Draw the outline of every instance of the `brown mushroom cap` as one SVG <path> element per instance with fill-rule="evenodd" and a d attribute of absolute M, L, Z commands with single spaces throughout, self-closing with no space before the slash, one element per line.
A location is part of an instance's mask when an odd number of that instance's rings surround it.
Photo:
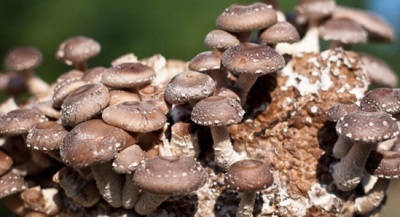
<path fill-rule="evenodd" d="M 164 98 L 168 103 L 173 104 L 182 104 L 191 100 L 198 100 L 206 97 L 212 94 L 215 89 L 216 85 L 213 79 L 208 75 L 193 71 L 187 71 L 180 73 L 172 78 L 172 79 L 167 86 L 164 94 Z"/>
<path fill-rule="evenodd" d="M 191 115 L 191 120 L 197 124 L 207 126 L 225 126 L 240 122 L 243 119 L 244 111 L 241 106 L 236 100 L 229 98 L 221 96 L 212 96 L 202 100 L 196 104 L 193 108 Z"/>
<path fill-rule="evenodd" d="M 212 50 L 214 51 L 205 51 L 198 54 L 190 61 L 188 66 L 190 71 L 191 70 L 199 72 L 203 72 L 211 70 L 220 69 L 221 67 L 221 63 L 222 53 L 216 50 Z"/>
<path fill-rule="evenodd" d="M 85 167 L 94 164 L 107 162 L 115 158 L 116 154 L 121 150 L 136 142 L 135 138 L 120 128 L 109 125 L 98 119 L 94 119 L 82 123 L 73 128 L 63 139 L 60 146 L 60 153 L 61 157 L 66 164 L 75 167 Z"/>
<path fill-rule="evenodd" d="M 245 5 L 233 4 L 224 10 L 224 12 L 220 14 L 216 21 L 216 24 L 218 28 L 231 32 L 244 32 L 266 28 L 272 25 L 277 22 L 277 16 L 275 12 L 272 7 L 263 3 L 257 2 L 249 5 Z"/>
<path fill-rule="evenodd" d="M 365 165 L 366 170 L 371 174 L 380 178 L 388 178 L 386 179 L 394 178 L 398 178 L 400 175 L 400 153 L 396 151 L 374 150 L 372 150 L 369 156 Z"/>
<path fill-rule="evenodd" d="M 10 70 L 20 71 L 29 70 L 38 67 L 42 62 L 42 54 L 37 48 L 31 47 L 18 47 L 11 50 L 10 50 L 5 59 L 5 67 Z"/>
<path fill-rule="evenodd" d="M 265 30 L 259 35 L 259 39 L 261 43 L 266 44 L 288 43 L 294 43 L 299 41 L 300 37 L 298 32 L 294 26 L 288 22 L 284 21 L 285 22 L 278 22 Z"/>
<path fill-rule="evenodd" d="M 116 173 L 123 174 L 127 174 L 131 173 L 136 170 L 145 158 L 144 152 L 140 147 L 139 145 L 134 145 L 130 146 L 118 153 L 112 164 L 113 169 Z"/>
<path fill-rule="evenodd" d="M 135 171 L 134 179 L 140 188 L 151 193 L 168 195 L 181 194 L 186 194 L 199 188 L 206 183 L 207 176 L 203 167 L 195 160 L 193 158 L 181 156 L 159 156 L 148 160 Z"/>
<path fill-rule="evenodd" d="M 101 83 L 102 79 L 102 74 L 105 69 L 106 71 L 106 68 L 104 67 L 99 67 L 101 66 L 97 67 L 96 67 L 86 70 L 83 76 L 82 75 L 82 80 L 89 83 Z"/>
<path fill-rule="evenodd" d="M 368 54 L 362 53 L 364 54 L 359 54 L 359 57 L 361 61 L 361 65 L 362 69 L 366 71 L 372 83 L 374 83 L 382 87 L 388 87 L 393 88 L 397 87 L 398 83 L 397 73 L 383 60 L 375 56 Z"/>
<path fill-rule="evenodd" d="M 91 84 L 85 85 L 76 89 L 67 96 L 63 102 L 61 109 L 62 123 L 70 126 L 74 126 L 84 121 L 88 120 L 98 114 L 108 105 L 109 99 L 109 93 L 108 88 L 98 82 L 97 84 Z"/>
<path fill-rule="evenodd" d="M 124 102 L 129 101 L 141 101 L 140 97 L 137 93 L 129 92 L 131 91 L 117 90 L 112 90 L 109 92 L 110 96 L 109 106 Z"/>
<path fill-rule="evenodd" d="M 228 170 L 225 176 L 225 182 L 229 189 L 236 190 L 242 192 L 256 191 L 260 190 L 265 189 L 272 185 L 273 181 L 273 177 L 268 166 L 263 162 L 259 160 L 249 159 L 238 161 L 231 165 Z"/>
<path fill-rule="evenodd" d="M 145 133 L 155 131 L 161 129 L 164 125 L 166 121 L 165 115 L 152 104 L 145 101 L 137 102 L 127 101 L 129 102 L 124 102 L 110 106 L 105 109 L 102 114 L 102 119 L 107 123 L 111 125 L 119 127 L 128 131 L 141 133 Z"/>
<path fill-rule="evenodd" d="M 69 65 L 76 63 L 82 63 L 95 56 L 100 52 L 101 48 L 100 44 L 96 41 L 94 39 L 83 36 L 76 36 L 69 38 L 61 43 L 56 53 L 56 58 L 64 62 Z"/>
<path fill-rule="evenodd" d="M 278 71 L 282 69 L 285 65 L 285 61 L 283 57 L 273 49 L 271 47 L 248 42 L 230 48 L 225 51 L 222 56 L 222 63 L 224 67 L 231 71 L 235 73 L 242 74 L 248 74 L 261 75 L 270 73 Z"/>
<path fill-rule="evenodd" d="M 0 177 L 0 199 L 13 194 L 21 191 L 27 188 L 27 185 L 24 179 L 20 176 L 16 174 L 15 174 L 12 170 L 7 173 L 1 176 Z"/>
<path fill-rule="evenodd" d="M 350 113 L 343 118 L 337 122 L 336 129 L 338 135 L 349 140 L 356 141 L 360 141 L 364 143 L 376 143 L 393 138 L 399 134 L 399 130 L 397 125 L 390 115 L 383 111 L 371 108 L 372 109 L 361 110 Z"/>
<path fill-rule="evenodd" d="M 295 9 L 298 14 L 310 20 L 311 19 L 320 19 L 329 16 L 334 10 L 336 6 L 336 4 L 334 0 L 300 0 L 296 6 Z"/>
<path fill-rule="evenodd" d="M 400 89 L 398 88 L 376 88 L 366 93 L 360 103 L 360 108 L 362 109 L 375 108 L 391 114 L 399 113 L 400 111 Z"/>
<path fill-rule="evenodd" d="M 66 79 L 65 79 L 57 83 L 54 89 L 52 98 L 53 104 L 54 107 L 59 109 L 61 106 L 66 97 L 72 92 L 77 89 L 87 84 L 84 80 L 83 82 L 80 77 L 74 77 Z"/>
<path fill-rule="evenodd" d="M 357 23 L 351 20 L 342 18 L 330 19 L 320 25 L 319 28 L 320 38 L 330 41 L 339 41 L 345 44 L 355 44 L 366 43 L 368 38 L 367 32 Z"/>
<path fill-rule="evenodd" d="M 37 123 L 29 132 L 26 139 L 26 145 L 30 148 L 36 150 L 48 151 L 53 150 L 58 150 L 60 144 L 62 140 L 68 133 L 66 129 L 60 124 L 52 121 L 45 121 L 47 122 Z"/>
<path fill-rule="evenodd" d="M 330 108 L 327 110 L 326 115 L 328 121 L 333 121 L 335 122 L 339 120 L 348 114 L 355 111 L 359 110 L 359 107 L 354 103 L 349 101 L 345 101 L 347 102 L 336 103 Z"/>
<path fill-rule="evenodd" d="M 212 49 L 226 50 L 230 47 L 240 44 L 240 41 L 235 36 L 228 32 L 223 30 L 217 29 L 209 32 L 206 36 L 204 40 L 204 45 L 209 48 Z"/>
<path fill-rule="evenodd" d="M 102 78 L 102 83 L 109 87 L 120 88 L 125 88 L 136 87 L 145 84 L 150 83 L 154 79 L 156 75 L 154 71 L 151 67 L 145 65 L 137 62 L 133 63 L 122 63 L 113 67 L 107 69 L 103 71 Z"/>
<path fill-rule="evenodd" d="M 368 36 L 369 40 L 384 42 L 392 42 L 396 39 L 395 32 L 392 27 L 387 24 L 382 18 L 370 12 L 357 9 L 340 6 L 336 6 L 331 18 L 343 18 L 350 19 L 360 24 L 364 28 L 368 31 Z"/>
<path fill-rule="evenodd" d="M 25 109 L 21 108 L 16 110 L 11 111 L 4 115 L 0 117 L 0 135 L 18 135 L 26 133 L 37 123 L 47 120 L 42 113 L 37 109 Z"/>

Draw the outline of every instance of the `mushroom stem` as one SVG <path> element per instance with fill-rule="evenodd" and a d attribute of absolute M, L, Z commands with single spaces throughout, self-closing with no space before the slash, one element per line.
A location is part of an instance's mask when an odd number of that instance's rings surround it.
<path fill-rule="evenodd" d="M 97 187 L 104 200 L 108 202 L 111 206 L 116 208 L 122 206 L 122 200 L 121 196 L 122 186 L 123 181 L 122 176 L 114 172 L 110 162 L 105 162 L 107 163 L 102 163 L 91 166 L 93 176 L 96 182 Z"/>
<path fill-rule="evenodd" d="M 155 194 L 148 192 L 143 192 L 143 193 L 138 200 L 134 207 L 136 212 L 140 215 L 147 215 L 155 211 L 159 205 L 163 202 L 168 199 L 169 196 L 167 195 L 159 194 Z"/>
<path fill-rule="evenodd" d="M 373 146 L 373 143 L 361 143 L 357 142 L 359 143 L 355 143 L 346 156 L 342 158 L 340 162 L 333 166 L 333 171 L 332 176 L 335 183 L 338 188 L 343 191 L 349 191 L 355 188 L 360 182 L 362 177 L 365 164 L 369 154 Z"/>
<path fill-rule="evenodd" d="M 210 126 L 212 136 L 213 140 L 213 146 L 215 157 L 215 161 L 219 167 L 223 168 L 224 170 L 228 170 L 229 166 L 236 162 L 243 159 L 233 148 L 232 143 L 231 144 L 229 133 L 226 126 Z"/>
<path fill-rule="evenodd" d="M 241 101 L 240 101 L 242 106 L 245 104 L 247 96 L 250 91 L 251 88 L 255 83 L 258 77 L 258 76 L 249 75 L 243 74 L 241 74 L 236 81 L 234 85 L 236 87 L 240 90 L 237 91 L 239 91 L 238 95 L 239 95 Z"/>
<path fill-rule="evenodd" d="M 126 174 L 125 178 L 125 182 L 122 191 L 122 204 L 125 209 L 132 209 L 136 203 L 139 197 L 139 193 L 140 189 L 137 185 L 133 179 L 133 173 L 129 174 Z"/>
<path fill-rule="evenodd" d="M 75 69 L 76 69 L 80 71 L 85 72 L 88 68 L 88 64 L 85 62 L 77 62 L 73 64 Z"/>
<path fill-rule="evenodd" d="M 356 214 L 357 213 L 361 215 L 367 215 L 371 213 L 381 205 L 385 196 L 387 190 L 390 184 L 391 179 L 378 179 L 371 191 L 364 196 L 356 198 L 354 204 Z"/>
<path fill-rule="evenodd" d="M 24 72 L 23 70 L 23 75 L 26 82 L 26 85 L 30 93 L 34 96 L 38 98 L 41 96 L 44 96 L 49 89 L 50 88 L 49 84 L 48 84 L 40 78 L 36 76 L 32 70 L 25 70 Z"/>
<path fill-rule="evenodd" d="M 236 216 L 237 217 L 252 217 L 253 215 L 254 204 L 256 199 L 256 192 L 252 191 L 248 192 L 243 192 Z"/>
<path fill-rule="evenodd" d="M 336 143 L 334 144 L 332 152 L 333 157 L 338 158 L 336 159 L 340 159 L 344 157 L 345 157 L 351 148 L 352 147 L 352 143 L 345 139 L 339 136 L 339 137 Z"/>

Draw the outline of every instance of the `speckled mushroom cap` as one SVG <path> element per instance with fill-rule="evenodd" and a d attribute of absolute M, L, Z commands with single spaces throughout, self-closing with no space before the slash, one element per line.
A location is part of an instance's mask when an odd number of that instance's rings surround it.
<path fill-rule="evenodd" d="M 10 70 L 20 71 L 32 69 L 38 67 L 42 62 L 42 54 L 37 48 L 31 47 L 18 47 L 9 51 L 9 52 L 5 58 L 5 62 L 4 63 L 6 68 Z"/>
<path fill-rule="evenodd" d="M 97 84 L 90 84 L 80 87 L 69 94 L 65 99 L 61 107 L 61 117 L 63 124 L 70 126 L 75 126 L 80 123 L 84 121 L 88 120 L 98 114 L 108 105 L 109 99 L 109 93 L 108 88 L 98 82 Z"/>
<path fill-rule="evenodd" d="M 145 157 L 144 151 L 141 149 L 139 145 L 132 145 L 118 153 L 112 164 L 113 169 L 116 173 L 123 174 L 127 174 L 131 173 L 137 169 L 140 164 L 144 161 Z"/>
<path fill-rule="evenodd" d="M 122 63 L 113 67 L 107 69 L 103 71 L 102 78 L 102 83 L 109 87 L 120 88 L 125 88 L 136 87 L 145 84 L 150 83 L 154 79 L 156 75 L 154 71 L 151 67 L 145 65 L 137 62 L 133 63 Z"/>
<path fill-rule="evenodd" d="M 387 178 L 385 179 L 398 178 L 400 175 L 400 153 L 396 151 L 374 150 L 372 150 L 366 162 L 365 167 L 368 172 L 372 175 L 376 176 L 380 178 Z"/>
<path fill-rule="evenodd" d="M 47 120 L 43 114 L 37 109 L 27 109 L 22 108 L 15 110 L 11 111 L 4 115 L 0 117 L 0 135 L 18 135 L 28 133 L 29 130 L 37 123 L 42 122 Z"/>
<path fill-rule="evenodd" d="M 214 92 L 216 85 L 213 79 L 209 76 L 205 74 L 193 71 L 185 71 L 181 73 L 172 78 L 172 79 L 167 86 L 164 93 L 164 97 L 167 102 L 171 104 L 182 104 L 191 100 L 198 100 L 206 97 L 210 95 Z"/>
<path fill-rule="evenodd" d="M 0 150 L 0 176 L 4 174 L 10 170 L 13 164 L 13 159 L 7 154 L 4 151 Z"/>
<path fill-rule="evenodd" d="M 399 113 L 400 111 L 400 89 L 398 88 L 376 88 L 366 93 L 360 103 L 360 108 L 362 109 L 375 108 L 391 114 Z"/>
<path fill-rule="evenodd" d="M 109 92 L 110 96 L 109 106 L 120 103 L 128 101 L 141 101 L 141 100 L 138 94 L 129 91 L 119 90 L 112 90 Z"/>
<path fill-rule="evenodd" d="M 371 82 L 376 84 L 381 87 L 389 87 L 393 88 L 397 87 L 398 83 L 397 73 L 383 60 L 375 56 L 368 54 L 363 53 L 359 53 L 359 57 L 361 61 L 361 66 L 363 70 L 367 72 L 369 78 L 370 78 Z"/>
<path fill-rule="evenodd" d="M 134 178 L 135 181 L 140 188 L 151 193 L 168 195 L 185 194 L 195 190 L 199 188 L 205 184 L 207 177 L 205 170 L 195 159 L 183 156 L 159 156 L 148 160 L 135 171 Z"/>
<path fill-rule="evenodd" d="M 73 128 L 63 139 L 60 146 L 60 155 L 63 161 L 68 165 L 75 167 L 85 167 L 93 164 L 106 162 L 114 159 L 118 152 L 135 143 L 136 141 L 134 137 L 120 128 L 109 125 L 98 119 L 93 119 L 82 123 Z"/>
<path fill-rule="evenodd" d="M 190 71 L 191 70 L 199 72 L 203 72 L 211 70 L 220 69 L 221 67 L 221 62 L 222 54 L 220 51 L 214 50 L 212 51 L 205 51 L 198 54 L 190 61 L 188 66 Z"/>
<path fill-rule="evenodd" d="M 129 102 L 124 102 L 110 106 L 105 109 L 102 114 L 102 119 L 107 123 L 111 125 L 119 127 L 128 131 L 140 133 L 146 133 L 154 131 L 161 129 L 164 125 L 166 121 L 165 115 L 152 104 L 150 102 L 144 101 L 139 102 L 127 101 Z"/>
<path fill-rule="evenodd" d="M 246 5 L 233 4 L 224 10 L 219 16 L 216 21 L 217 27 L 223 30 L 230 32 L 244 32 L 266 28 L 272 25 L 277 22 L 277 17 L 276 13 L 272 8 L 272 6 L 267 5 L 263 3 L 257 2 L 252 4 Z"/>
<path fill-rule="evenodd" d="M 106 70 L 106 68 L 104 67 L 99 67 L 101 66 L 97 67 L 96 67 L 86 70 L 83 76 L 82 75 L 82 80 L 89 83 L 100 83 L 102 80 L 102 75 L 104 70 Z"/>
<path fill-rule="evenodd" d="M 334 10 L 336 6 L 336 4 L 334 0 L 300 0 L 296 6 L 295 7 L 295 11 L 300 15 L 308 19 L 320 19 L 329 16 Z"/>
<path fill-rule="evenodd" d="M 29 132 L 26 139 L 26 143 L 27 147 L 36 150 L 48 151 L 53 150 L 58 150 L 61 142 L 64 137 L 68 134 L 68 131 L 60 124 L 56 122 L 50 121 L 45 121 L 47 122 L 37 123 Z"/>
<path fill-rule="evenodd" d="M 84 62 L 100 53 L 101 47 L 99 43 L 93 39 L 83 36 L 75 36 L 68 39 L 61 43 L 56 53 L 56 58 L 64 62 L 69 65 L 76 63 L 80 63 Z"/>
<path fill-rule="evenodd" d="M 233 124 L 238 123 L 242 120 L 244 113 L 245 113 L 240 104 L 236 100 L 222 96 L 212 96 L 202 100 L 196 104 L 193 108 L 191 115 L 191 120 L 197 124 L 207 126 L 225 126 Z"/>
<path fill-rule="evenodd" d="M 285 61 L 283 57 L 273 49 L 268 46 L 247 42 L 230 48 L 225 51 L 222 56 L 222 63 L 224 67 L 231 71 L 235 73 L 242 74 L 247 74 L 262 75 L 278 71 L 282 69 L 285 65 Z"/>
<path fill-rule="evenodd" d="M 347 102 L 336 103 L 330 108 L 328 109 L 326 113 L 326 117 L 328 121 L 332 121 L 336 122 L 341 119 L 348 114 L 355 111 L 359 110 L 359 107 L 354 103 L 349 101 L 345 101 Z"/>
<path fill-rule="evenodd" d="M 240 40 L 230 33 L 226 31 L 218 29 L 209 32 L 206 36 L 204 40 L 204 45 L 208 48 L 212 49 L 225 50 L 229 48 L 230 47 L 240 44 Z"/>
<path fill-rule="evenodd" d="M 55 108 L 59 109 L 61 106 L 66 97 L 72 92 L 77 89 L 87 84 L 85 81 L 81 80 L 81 78 L 77 77 L 71 77 L 73 78 L 66 79 L 61 81 L 57 83 L 54 89 L 52 99 L 52 104 Z"/>
<path fill-rule="evenodd" d="M 366 43 L 368 39 L 367 32 L 357 23 L 351 20 L 342 18 L 338 19 L 330 19 L 320 25 L 319 28 L 320 37 L 324 40 L 333 41 L 339 41 L 345 44 L 355 44 Z"/>
<path fill-rule="evenodd" d="M 23 177 L 15 173 L 12 170 L 7 173 L 1 176 L 0 177 L 0 199 L 5 197 L 19 192 L 26 189 L 27 185 Z"/>
<path fill-rule="evenodd" d="M 261 32 L 260 36 L 259 34 L 259 39 L 261 43 L 266 44 L 289 43 L 294 43 L 299 41 L 300 37 L 298 32 L 294 26 L 288 22 L 284 21 L 280 22 L 278 22 L 265 30 Z"/>
<path fill-rule="evenodd" d="M 368 31 L 368 36 L 369 40 L 372 40 L 382 42 L 392 42 L 395 40 L 396 36 L 395 32 L 391 26 L 380 17 L 370 12 L 348 7 L 340 6 L 336 6 L 334 11 L 332 14 L 332 18 L 343 18 L 350 19 L 360 24 L 364 28 Z"/>
<path fill-rule="evenodd" d="M 248 159 L 244 160 L 238 161 L 231 165 L 225 175 L 225 182 L 228 188 L 234 190 L 242 192 L 256 191 L 268 188 L 270 186 L 273 184 L 273 177 L 268 166 L 262 161 L 253 159 Z"/>
<path fill-rule="evenodd" d="M 342 137 L 354 141 L 359 141 L 365 143 L 376 143 L 393 138 L 399 134 L 399 130 L 396 123 L 388 113 L 372 108 L 364 110 L 361 110 L 350 113 L 343 118 L 337 122 L 336 129 L 337 133 Z"/>

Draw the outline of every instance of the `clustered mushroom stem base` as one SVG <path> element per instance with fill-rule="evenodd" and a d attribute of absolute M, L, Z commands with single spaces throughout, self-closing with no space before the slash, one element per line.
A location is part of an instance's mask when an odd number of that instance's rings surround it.
<path fill-rule="evenodd" d="M 125 209 L 132 209 L 137 201 L 139 197 L 140 189 L 136 184 L 134 180 L 133 179 L 133 173 L 129 174 L 126 174 L 125 179 L 125 181 L 122 192 L 122 204 Z"/>
<path fill-rule="evenodd" d="M 335 183 L 338 188 L 343 191 L 349 191 L 355 188 L 360 182 L 363 175 L 364 167 L 369 154 L 373 146 L 373 143 L 362 143 L 356 142 L 350 150 L 348 154 L 340 160 L 340 162 L 333 166 L 333 171 L 332 176 Z"/>
<path fill-rule="evenodd" d="M 239 204 L 238 210 L 236 216 L 237 217 L 252 217 L 253 215 L 254 204 L 256 199 L 256 192 L 243 192 L 242 195 L 241 200 Z"/>
<path fill-rule="evenodd" d="M 335 144 L 334 144 L 332 152 L 333 156 L 334 157 L 338 159 L 345 157 L 350 150 L 352 146 L 352 143 L 345 139 L 341 137 L 340 136 Z"/>
<path fill-rule="evenodd" d="M 135 205 L 135 210 L 138 214 L 142 215 L 146 215 L 150 214 L 155 211 L 160 204 L 169 198 L 169 195 L 155 194 L 147 192 L 143 192 Z"/>
<path fill-rule="evenodd" d="M 382 204 L 382 202 L 385 196 L 385 192 L 386 192 L 390 184 L 391 179 L 383 179 L 379 178 L 372 189 L 371 188 L 371 192 L 367 193 L 366 195 L 355 199 L 354 207 L 356 212 L 361 215 L 367 215 L 371 213 Z"/>
<path fill-rule="evenodd" d="M 110 162 L 105 162 L 107 163 L 103 163 L 91 166 L 93 176 L 96 182 L 97 187 L 104 200 L 108 202 L 111 206 L 117 208 L 122 206 L 122 202 L 121 195 L 123 179 L 124 176 L 122 176 L 114 172 Z"/>
<path fill-rule="evenodd" d="M 244 157 L 241 157 L 233 148 L 227 128 L 224 126 L 212 126 L 210 127 L 214 145 L 213 146 L 215 157 L 215 161 L 219 167 L 227 171 L 230 166 L 231 165 L 237 161 L 244 159 Z"/>
<path fill-rule="evenodd" d="M 234 86 L 237 87 L 239 92 L 238 95 L 240 98 L 242 107 L 244 104 L 245 106 L 247 96 L 250 91 L 251 88 L 255 83 L 258 77 L 259 76 L 256 76 L 241 74 L 236 81 Z"/>

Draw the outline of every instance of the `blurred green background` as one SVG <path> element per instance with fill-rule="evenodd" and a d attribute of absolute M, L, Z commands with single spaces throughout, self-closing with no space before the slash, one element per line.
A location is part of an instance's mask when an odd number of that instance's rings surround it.
<path fill-rule="evenodd" d="M 37 69 L 37 73 L 48 82 L 54 81 L 56 77 L 71 68 L 54 59 L 54 54 L 60 42 L 73 35 L 83 35 L 91 37 L 100 42 L 102 46 L 102 53 L 89 62 L 90 66 L 108 66 L 113 59 L 129 52 L 134 52 L 140 59 L 161 52 L 166 58 L 174 58 L 189 60 L 198 53 L 206 50 L 203 44 L 203 40 L 206 34 L 215 27 L 215 19 L 226 7 L 233 3 L 250 3 L 254 1 L 236 0 L 152 0 L 144 1 L 122 0 L 116 1 L 94 0 L 71 0 L 67 1 L 41 0 L 13 0 L 13 1 L 0 1 L 0 57 L 3 58 L 10 49 L 15 46 L 29 45 L 37 47 L 43 52 L 44 62 L 42 66 Z M 372 44 L 355 46 L 353 50 L 372 53 L 386 60 L 396 71 L 400 73 L 400 45 L 398 41 L 394 44 Z M 368 1 L 352 0 L 337 0 L 338 4 L 361 8 L 374 7 L 369 10 L 385 10 L 384 15 L 390 15 L 389 10 L 394 7 L 388 5 L 399 0 L 372 0 Z M 384 216 L 391 216 L 391 207 L 400 201 L 395 199 L 393 191 L 400 192 L 394 183 L 390 190 L 388 204 L 384 209 Z M 283 11 L 291 11 L 297 1 L 289 0 L 280 0 Z M 391 24 L 398 32 L 399 26 L 393 20 Z M 387 8 L 376 8 L 377 3 L 385 4 Z M 1 62 L 1 69 L 5 68 Z M 4 212 L 1 216 L 8 216 Z M 393 8 L 398 10 L 398 6 Z"/>

